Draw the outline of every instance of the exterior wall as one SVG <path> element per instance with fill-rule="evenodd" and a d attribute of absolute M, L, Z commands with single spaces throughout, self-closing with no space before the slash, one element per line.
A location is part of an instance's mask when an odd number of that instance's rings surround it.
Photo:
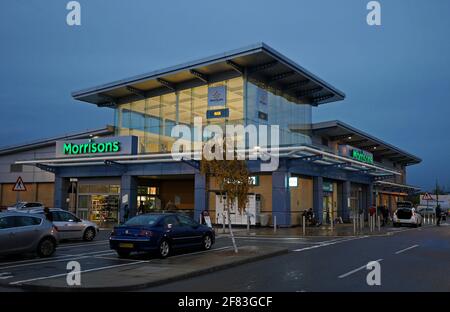
<path fill-rule="evenodd" d="M 54 199 L 54 183 L 25 183 L 26 191 L 20 192 L 19 197 L 19 201 L 35 201 L 43 203 L 46 207 L 52 207 Z M 17 192 L 13 191 L 14 183 L 5 183 L 0 185 L 1 190 L 0 195 L 0 206 L 5 207 L 10 206 L 16 203 L 17 199 Z"/>
<path fill-rule="evenodd" d="M 50 146 L 29 151 L 25 151 L 6 155 L 0 155 L 0 183 L 15 183 L 18 177 L 21 176 L 24 182 L 24 183 L 47 182 L 54 182 L 54 174 L 42 170 L 34 166 L 27 166 L 23 165 L 21 171 L 17 172 L 11 172 L 11 166 L 15 161 L 20 160 L 31 160 L 39 158 L 51 158 L 55 156 L 55 146 L 54 145 Z"/>
<path fill-rule="evenodd" d="M 291 225 L 297 225 L 301 224 L 301 219 L 303 211 L 310 209 L 308 208 L 313 208 L 313 179 L 306 177 L 299 177 L 298 182 L 298 187 L 290 187 L 291 209 Z"/>

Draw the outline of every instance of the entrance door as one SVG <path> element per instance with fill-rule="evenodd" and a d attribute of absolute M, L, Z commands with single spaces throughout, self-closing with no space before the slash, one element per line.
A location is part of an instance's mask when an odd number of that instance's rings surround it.
<path fill-rule="evenodd" d="M 334 219 L 333 206 L 333 201 L 332 194 L 325 194 L 323 198 L 323 222 L 328 224 Z"/>

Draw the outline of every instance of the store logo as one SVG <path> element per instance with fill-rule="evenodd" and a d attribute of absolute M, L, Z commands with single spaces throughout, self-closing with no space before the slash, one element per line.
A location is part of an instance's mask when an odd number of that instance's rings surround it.
<path fill-rule="evenodd" d="M 195 160 L 247 160 L 262 160 L 261 165 L 261 171 L 273 171 L 277 169 L 279 164 L 279 125 L 259 125 L 257 128 L 254 124 L 245 126 L 237 124 L 231 125 L 225 125 L 225 132 L 221 126 L 210 124 L 203 128 L 203 119 L 200 117 L 194 117 L 193 134 L 190 126 L 179 124 L 172 128 L 171 136 L 177 138 L 172 147 L 171 153 L 173 159 L 177 161 L 194 159 Z M 203 138 L 210 138 L 204 142 Z M 270 136 L 270 143 L 268 139 Z"/>
<path fill-rule="evenodd" d="M 353 149 L 351 152 L 351 157 L 356 160 L 369 164 L 373 164 L 374 163 L 372 154 L 361 150 Z"/>
<path fill-rule="evenodd" d="M 70 143 L 63 143 L 63 154 L 66 155 L 94 154 L 105 153 L 115 153 L 120 151 L 120 142 L 118 141 L 109 142 L 95 143 L 92 139 L 87 143 L 78 144 Z"/>

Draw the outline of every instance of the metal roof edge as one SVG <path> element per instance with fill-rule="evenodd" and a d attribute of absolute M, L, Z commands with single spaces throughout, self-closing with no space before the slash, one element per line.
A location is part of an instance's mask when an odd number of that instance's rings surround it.
<path fill-rule="evenodd" d="M 71 134 L 68 134 L 50 138 L 42 139 L 31 142 L 15 145 L 0 147 L 0 155 L 5 155 L 36 148 L 40 148 L 51 145 L 56 141 L 64 139 L 68 139 L 93 135 L 109 134 L 114 132 L 114 126 L 110 125 L 105 126 L 107 127 L 97 129 L 80 132 L 75 132 Z"/>
<path fill-rule="evenodd" d="M 327 121 L 315 123 L 312 124 L 312 131 L 321 129 L 334 127 L 339 126 L 346 128 L 351 131 L 366 137 L 374 141 L 376 141 L 390 148 L 395 151 L 405 155 L 411 158 L 416 160 L 418 163 L 422 162 L 422 159 L 397 147 L 378 138 L 365 132 L 339 120 L 330 120 L 332 121 Z M 316 129 L 315 128 L 316 125 Z"/>

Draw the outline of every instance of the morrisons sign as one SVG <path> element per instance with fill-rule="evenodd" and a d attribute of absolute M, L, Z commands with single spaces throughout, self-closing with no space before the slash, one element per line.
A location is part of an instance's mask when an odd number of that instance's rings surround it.
<path fill-rule="evenodd" d="M 67 157 L 88 156 L 111 155 L 131 155 L 137 153 L 138 139 L 136 136 L 125 136 L 121 137 L 106 137 L 86 139 L 79 140 L 57 141 L 56 146 L 56 157 Z"/>
<path fill-rule="evenodd" d="M 118 141 L 107 142 L 103 143 L 97 143 L 92 141 L 94 140 L 89 140 L 89 142 L 80 144 L 68 143 L 64 143 L 63 148 L 63 154 L 66 155 L 94 154 L 111 153 L 116 153 L 120 151 L 120 142 Z"/>

